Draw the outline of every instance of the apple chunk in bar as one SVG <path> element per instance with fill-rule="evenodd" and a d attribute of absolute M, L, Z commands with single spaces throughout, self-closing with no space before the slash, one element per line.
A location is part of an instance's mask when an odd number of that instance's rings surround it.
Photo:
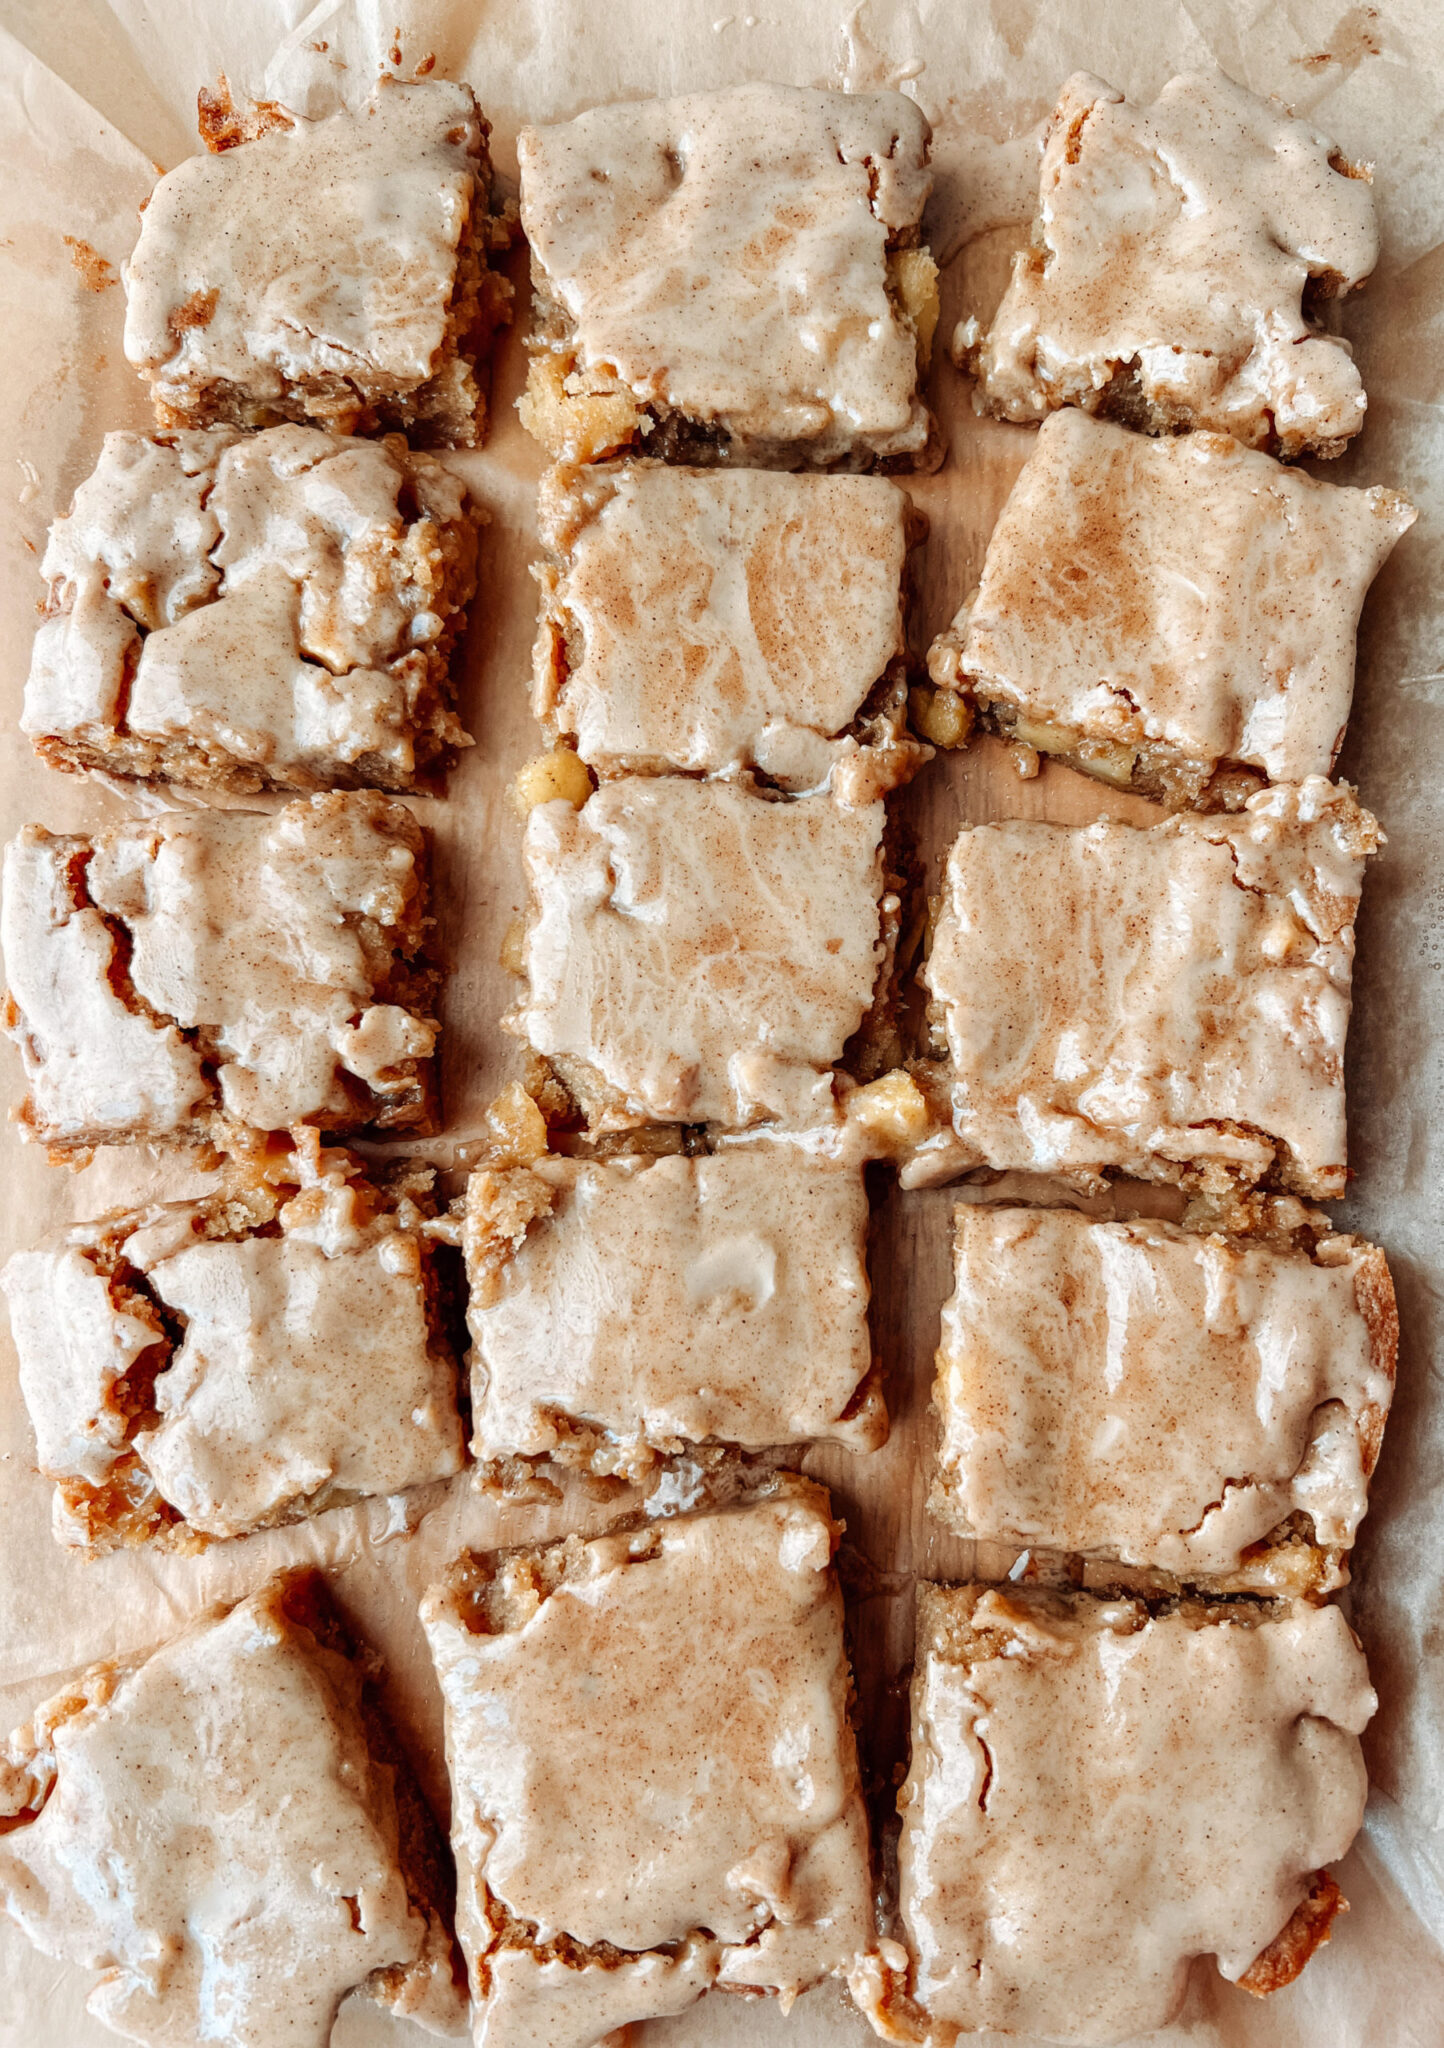
<path fill-rule="evenodd" d="M 491 2048 L 593 2043 L 632 2023 L 685 2010 L 711 1986 L 793 1997 L 822 1978 L 852 1973 L 875 1948 L 868 1833 L 852 1730 L 841 1593 L 830 1561 L 838 1534 L 822 1489 L 788 1474 L 747 1502 L 524 1551 L 460 1558 L 421 1609 L 444 1700 L 458 1882 L 458 1932 L 470 1969 L 475 2040 Z"/>
<path fill-rule="evenodd" d="M 903 491 L 884 478 L 694 469 L 641 461 L 550 471 L 540 491 L 542 533 L 553 559 L 536 570 L 545 597 L 534 657 L 533 709 L 554 739 L 569 741 L 596 773 L 756 771 L 786 790 L 801 791 L 829 783 L 854 795 L 878 794 L 905 779 L 924 756 L 906 737 L 907 677 L 903 609 L 908 548 L 923 524 Z"/>
<path fill-rule="evenodd" d="M 993 531 L 979 584 L 928 657 L 933 682 L 964 697 L 985 727 L 1102 778 L 1178 807 L 1235 808 L 1263 782 L 1289 783 L 1332 771 L 1352 701 L 1358 619 L 1368 586 L 1417 514 L 1395 491 L 1330 486 L 1212 432 L 1153 440 L 1071 408 L 1048 417 Z"/>
<path fill-rule="evenodd" d="M 985 337 L 971 320 L 954 334 L 953 352 L 978 374 L 980 404 L 1010 421 L 1036 421 L 1058 406 L 1075 405 L 1151 433 L 1210 428 L 1283 457 L 1337 455 L 1363 425 L 1367 399 L 1348 344 L 1320 324 L 1321 302 L 1344 296 L 1368 279 L 1378 257 L 1378 235 L 1368 169 L 1350 163 L 1327 136 L 1216 72 L 1175 76 L 1149 107 L 1133 107 L 1117 90 L 1085 72 L 1068 79 L 1048 124 L 1032 239 L 1014 258 L 1011 280 Z"/>
<path fill-rule="evenodd" d="M 427 1224 L 434 1211 L 430 1171 L 412 1167 L 372 1181 L 346 1153 L 321 1152 L 314 1141 L 297 1156 L 266 1160 L 264 1172 L 236 1169 L 220 1192 L 191 1202 L 160 1204 L 71 1226 L 36 1248 L 15 1254 L 1 1273 L 41 1470 L 56 1481 L 53 1526 L 59 1541 L 94 1552 L 144 1541 L 185 1549 L 452 1476 L 465 1462 L 456 1362 L 442 1307 L 443 1286 Z"/>
<path fill-rule="evenodd" d="M 523 994 L 505 1023 L 551 1066 L 595 1129 L 623 1129 L 647 1122 L 749 1124 L 770 1116 L 815 1123 L 833 1114 L 837 1066 L 861 1030 L 854 1060 L 866 1053 L 869 1032 L 883 1033 L 892 996 L 890 964 L 900 898 L 888 888 L 883 849 L 886 810 L 880 800 L 854 808 L 827 794 L 775 801 L 732 783 L 648 776 L 607 782 L 578 810 L 561 798 L 537 804 L 528 814 L 524 847 L 530 906 L 522 948 Z"/>
<path fill-rule="evenodd" d="M 229 1611 L 210 1612 L 149 1656 L 97 1664 L 42 1705 L 0 1751 L 0 1905 L 41 1953 L 101 1973 L 87 2010 L 116 2033 L 155 2048 L 205 2039 L 257 2048 L 327 2048 L 339 2006 L 353 1991 L 441 2036 L 457 2033 L 466 2016 L 451 1925 L 454 1893 L 441 1837 L 376 1695 L 371 1652 L 351 1640 L 316 1573 L 287 1572 Z"/>
<path fill-rule="evenodd" d="M 336 1131 L 429 1131 L 433 1120 L 438 970 L 429 956 L 428 851 L 424 834 L 403 804 L 369 791 L 298 799 L 272 814 L 209 810 L 130 820 L 83 835 L 58 835 L 30 826 L 6 849 L 0 926 L 8 984 L 3 1023 L 22 1053 L 29 1089 L 19 1114 L 24 1132 L 64 1156 L 109 1143 L 243 1144 L 256 1133 L 308 1125 Z"/>
<path fill-rule="evenodd" d="M 857 1451 L 876 1449 L 886 1437 L 887 1416 L 872 1364 L 865 1255 L 869 1212 L 861 1165 L 765 1138 L 730 1144 L 708 1155 L 635 1156 L 588 1160 L 546 1154 L 542 1115 L 533 1107 L 537 1153 L 525 1164 L 478 1170 L 469 1181 L 462 1225 L 468 1277 L 474 1454 L 503 1485 L 546 1460 L 642 1479 L 659 1458 L 717 1441 L 755 1450 L 786 1442 L 829 1441 Z"/>
<path fill-rule="evenodd" d="M 1310 1248 L 1291 1249 L 1149 1221 L 1095 1222 L 1070 1210 L 960 1207 L 955 1218 L 954 1293 L 944 1309 L 934 1397 L 942 1432 L 932 1511 L 964 1535 L 1143 1567 L 1144 1586 L 1312 1595 L 1343 1584 L 1392 1398 L 1399 1326 L 1384 1253 L 1352 1237 L 1322 1234 Z"/>
<path fill-rule="evenodd" d="M 627 450 L 675 459 L 773 467 L 920 467 L 931 458 L 932 423 L 917 390 L 938 315 L 937 269 L 919 234 L 930 185 L 928 124 L 914 102 L 898 92 L 854 94 L 749 83 L 714 92 L 590 108 L 569 122 L 520 132 L 521 216 L 532 253 L 535 324 L 523 422 L 556 459 L 590 461 Z"/>
<path fill-rule="evenodd" d="M 869 2015 L 882 2037 L 945 2048 L 979 2030 L 1095 2045 L 1129 2040 L 1168 2024 L 1182 2006 L 1192 1962 L 1211 1954 L 1225 1979 L 1261 1997 L 1295 1979 L 1344 1903 L 1326 1867 L 1346 1854 L 1363 1817 L 1367 1781 L 1359 1740 L 1376 1704 L 1360 1648 L 1338 1608 L 1299 1601 L 1175 1602 L 1153 1613 L 1140 1602 L 976 1585 L 919 1587 L 910 1769 L 901 1791 L 900 1908 L 907 1968 L 875 1977 Z"/>
<path fill-rule="evenodd" d="M 300 425 L 245 435 L 230 429 L 107 435 L 99 463 L 51 531 L 42 567 L 50 587 L 46 618 L 36 635 L 21 724 L 48 765 L 232 791 L 370 786 L 404 790 L 430 783 L 467 738 L 455 716 L 448 661 L 475 584 L 476 536 L 462 484 L 432 456 L 410 451 L 398 435 L 371 442 Z"/>
<path fill-rule="evenodd" d="M 1206 1197 L 1266 1186 L 1309 1197 L 1341 1196 L 1347 1181 L 1343 1057 L 1350 1005 L 1354 928 L 1364 862 L 1380 843 L 1377 825 L 1346 787 L 1316 779 L 1255 794 L 1238 815 L 1181 813 L 1151 828 L 1106 821 L 1084 828 L 1017 822 L 965 828 L 950 851 L 931 955 L 921 972 L 945 1046 L 952 1133 L 936 1143 L 937 1162 L 1073 1175 L 1094 1185 L 1109 1172 L 1177 1182 Z M 914 1185 L 930 1171 L 921 1158 L 904 1172 Z"/>
<path fill-rule="evenodd" d="M 399 429 L 418 442 L 470 446 L 484 432 L 485 404 L 474 373 L 494 330 L 509 318 L 510 288 L 488 260 L 511 242 L 511 227 L 490 212 L 489 128 L 468 85 L 446 82 L 401 83 L 384 77 L 362 107 L 311 120 L 269 101 L 240 112 L 225 89 L 199 97 L 201 135 L 208 148 L 163 175 L 143 208 L 139 240 L 125 268 L 127 357 L 149 385 L 158 423 L 162 428 L 265 427 L 286 420 L 312 421 L 345 432 Z"/>

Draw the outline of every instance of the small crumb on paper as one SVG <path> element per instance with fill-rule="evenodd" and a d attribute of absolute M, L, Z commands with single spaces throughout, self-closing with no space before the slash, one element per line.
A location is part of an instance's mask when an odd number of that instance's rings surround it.
<path fill-rule="evenodd" d="M 113 265 L 83 239 L 66 234 L 61 238 L 70 251 L 72 263 L 81 276 L 85 288 L 98 293 L 118 283 L 118 275 Z"/>

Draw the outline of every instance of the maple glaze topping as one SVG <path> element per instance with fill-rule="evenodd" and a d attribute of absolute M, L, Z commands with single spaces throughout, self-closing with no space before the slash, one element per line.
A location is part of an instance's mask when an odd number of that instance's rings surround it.
<path fill-rule="evenodd" d="M 955 1220 L 955 1290 L 944 1310 L 935 1399 L 944 1428 L 940 1460 L 948 1510 L 982 1536 L 1106 1556 L 1183 1575 L 1236 1571 L 1243 1552 L 1298 1509 L 1310 1513 L 1318 1542 L 1349 1547 L 1367 1505 L 1367 1469 L 1392 1393 L 1392 1343 L 1366 1317 L 1371 1286 L 1385 1280 L 1382 1255 L 1352 1239 L 1324 1240 L 1317 1259 L 1242 1240 L 1197 1235 L 1157 1222 L 1095 1222 L 1068 1210 L 959 1207 Z"/>
<path fill-rule="evenodd" d="M 1154 1172 L 1209 1159 L 1256 1180 L 1278 1160 L 1287 1183 L 1309 1193 L 1342 1193 L 1345 1169 L 1343 1058 L 1352 968 L 1353 926 L 1365 855 L 1377 844 L 1377 827 L 1346 790 L 1317 779 L 1258 793 L 1238 816 L 1176 816 L 1148 829 L 1104 821 L 1083 829 L 1018 821 L 964 829 L 948 856 L 944 901 L 923 979 L 940 1006 L 952 1071 L 952 1116 L 958 1137 L 990 1165 L 1052 1171 L 1113 1166 Z"/>
<path fill-rule="evenodd" d="M 887 1431 L 880 1397 L 855 1398 L 871 1363 L 865 1247 L 869 1209 L 860 1168 L 763 1140 L 706 1156 L 585 1162 L 549 1157 L 530 1168 L 549 1207 L 487 1287 L 478 1263 L 472 1262 L 473 1408 L 477 1456 L 539 1455 L 565 1447 L 565 1419 L 594 1425 L 625 1452 L 641 1443 L 664 1446 L 713 1438 L 755 1447 L 817 1437 L 872 1449 Z M 473 1181 L 470 1229 L 483 1236 L 497 1176 L 479 1175 Z"/>
<path fill-rule="evenodd" d="M 907 539 L 907 498 L 885 478 L 686 469 L 644 464 L 551 472 L 541 488 L 542 531 L 564 563 L 551 603 L 554 625 L 538 644 L 538 709 L 557 731 L 573 735 L 582 758 L 606 773 L 652 765 L 708 773 L 755 766 L 786 787 L 804 789 L 825 782 L 842 734 L 890 663 L 904 651 L 901 594 Z"/>
<path fill-rule="evenodd" d="M 1078 72 L 1065 85 L 1048 127 L 1032 243 L 1015 258 L 1011 281 L 977 358 L 983 393 L 992 408 L 1015 420 L 1037 419 L 1057 404 L 1106 405 L 1119 375 L 1136 383 L 1136 403 L 1151 409 L 1150 425 L 1211 427 L 1255 446 L 1333 454 L 1362 426 L 1367 401 L 1347 344 L 1312 327 L 1302 307 L 1311 279 L 1327 291 L 1347 291 L 1371 274 L 1379 246 L 1368 176 L 1349 174 L 1328 137 L 1217 73 L 1198 72 L 1171 79 L 1150 107 L 1136 108 L 1098 78 Z"/>
<path fill-rule="evenodd" d="M 886 289 L 889 238 L 917 226 L 931 185 L 928 124 L 912 100 L 899 93 L 845 94 L 772 85 L 744 85 L 717 92 L 591 108 L 570 122 L 520 133 L 521 215 L 540 282 L 569 322 L 582 369 L 606 368 L 642 403 L 716 425 L 765 452 L 805 443 L 809 460 L 833 460 L 859 445 L 881 456 L 918 450 L 927 441 L 927 414 L 917 395 L 916 337 Z"/>
<path fill-rule="evenodd" d="M 1152 1619 L 1138 1603 L 977 1587 L 920 1587 L 911 1769 L 901 1792 L 900 1903 L 917 1997 L 936 2022 L 1089 2043 L 1115 2042 L 1166 2024 L 1182 2002 L 1190 1960 L 1213 1953 L 1225 1978 L 1238 1979 L 1290 1918 L 1318 1869 L 1344 1855 L 1361 1822 L 1367 1782 L 1358 1737 L 1376 1707 L 1360 1648 L 1337 1608 L 1294 1603 L 1205 1610 L 1196 1606 Z"/>
<path fill-rule="evenodd" d="M 980 584 L 930 658 L 938 680 L 963 678 L 978 696 L 1084 735 L 1132 746 L 1154 740 L 1211 769 L 1221 761 L 1255 766 L 1274 782 L 1294 782 L 1329 772 L 1350 711 L 1358 618 L 1367 587 L 1416 513 L 1396 492 L 1330 486 L 1212 432 L 1154 440 L 1069 408 L 1047 418 L 990 538 Z"/>
<path fill-rule="evenodd" d="M 748 1123 L 767 1111 L 814 1122 L 831 1111 L 831 1069 L 872 1001 L 884 949 L 880 934 L 882 802 L 852 808 L 825 796 L 773 802 L 730 784 L 657 776 L 608 782 L 578 811 L 565 802 L 543 803 L 528 815 L 524 853 L 532 904 L 525 944 L 526 994 L 510 1022 L 540 1053 L 584 1060 L 621 1099 L 614 1120 Z"/>

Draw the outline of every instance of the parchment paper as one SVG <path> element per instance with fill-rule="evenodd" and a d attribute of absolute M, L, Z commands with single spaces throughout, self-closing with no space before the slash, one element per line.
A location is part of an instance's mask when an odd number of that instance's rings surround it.
<path fill-rule="evenodd" d="M 396 49 L 404 76 L 423 58 L 473 84 L 491 120 L 498 169 L 514 191 L 516 130 L 602 100 L 764 79 L 910 91 L 934 122 L 937 186 L 928 228 L 945 270 L 944 338 L 963 311 L 989 312 L 1030 202 L 1038 124 L 1068 72 L 1083 67 L 1146 99 L 1176 70 L 1209 63 L 1315 117 L 1352 157 L 1374 160 L 1385 255 L 1367 295 L 1344 311 L 1371 397 L 1366 432 L 1332 477 L 1402 486 L 1423 514 L 1378 582 L 1365 616 L 1354 724 L 1343 765 L 1390 834 L 1365 888 L 1350 1065 L 1353 1191 L 1338 1218 L 1387 1246 L 1405 1326 L 1399 1388 L 1350 1596 L 1382 1700 L 1367 1743 L 1375 1788 L 1364 1835 L 1340 1873 L 1353 1910 L 1295 1987 L 1260 2005 L 1198 1967 L 1183 2020 L 1153 2040 L 1181 2048 L 1437 2048 L 1444 2035 L 1444 1397 L 1444 678 L 1438 656 L 1444 619 L 1444 77 L 1438 0 L 1191 0 L 872 0 L 753 0 L 765 13 L 726 12 L 727 0 L 468 0 L 298 5 L 271 0 L 0 0 L 0 424 L 0 824 L 7 839 L 27 819 L 68 830 L 118 814 L 126 800 L 38 767 L 17 729 L 46 526 L 93 464 L 104 430 L 148 424 L 140 386 L 123 361 L 118 268 L 156 170 L 193 151 L 195 90 L 218 74 L 313 113 L 364 93 Z M 458 1483 L 175 1561 L 130 1554 L 85 1566 L 54 1546 L 7 1334 L 0 1362 L 0 1720 L 8 1729 L 76 1666 L 161 1639 L 207 1601 L 239 1595 L 282 1560 L 309 1557 L 339 1568 L 338 1596 L 387 1655 L 389 1695 L 439 1812 L 446 1810 L 437 1700 L 414 1612 L 418 1595 L 454 1548 L 600 1524 L 612 1512 L 575 1495 L 547 1514 L 494 1511 Z M 496 955 L 521 891 L 507 781 L 538 742 L 526 711 L 537 452 L 514 420 L 524 360 L 515 334 L 498 360 L 489 446 L 454 460 L 490 516 L 464 669 L 463 712 L 477 738 L 443 802 L 416 806 L 437 835 L 439 904 L 454 967 L 444 1009 L 447 1138 L 420 1149 L 446 1164 L 518 1057 L 495 1024 L 512 991 Z M 888 1368 L 893 1438 L 871 1458 L 813 1454 L 875 1576 L 850 1611 L 866 1760 L 884 1776 L 905 1750 L 912 1577 L 966 1574 L 972 1554 L 924 1516 L 932 1453 L 926 1413 L 954 1194 L 888 1195 L 874 1227 L 875 1339 Z M 973 417 L 966 382 L 941 361 L 930 381 L 952 442 L 948 466 L 913 489 L 932 521 L 915 635 L 923 648 L 976 579 L 986 538 L 1030 435 Z M 991 742 L 934 764 L 903 802 L 930 862 L 966 818 L 1148 813 L 1059 767 L 1022 784 Z M 9 1127 L 0 1140 L 0 1257 L 68 1218 L 199 1184 L 185 1165 L 114 1150 L 79 1174 L 52 1168 Z M 681 2019 L 638 2030 L 647 2048 L 860 2048 L 872 2035 L 829 1987 L 792 2012 L 716 1994 Z M 90 1975 L 38 1959 L 8 1923 L 0 1926 L 0 2048 L 101 2048 L 114 2038 L 84 2014 Z M 427 2037 L 352 2000 L 336 2027 L 336 2048 L 399 2048 Z M 5 1094 L 20 1096 L 19 1058 L 0 1053 Z M 517 259 L 519 333 L 525 318 L 525 260 Z"/>

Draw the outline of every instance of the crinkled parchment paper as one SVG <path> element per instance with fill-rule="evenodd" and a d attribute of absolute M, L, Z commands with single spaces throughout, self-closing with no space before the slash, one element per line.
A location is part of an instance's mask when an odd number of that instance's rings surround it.
<path fill-rule="evenodd" d="M 195 90 L 225 70 L 236 87 L 319 114 L 394 63 L 469 79 L 492 120 L 498 168 L 514 190 L 516 130 L 602 100 L 764 79 L 910 91 L 934 122 L 937 178 L 930 237 L 945 266 L 944 336 L 962 311 L 988 312 L 1027 209 L 1038 125 L 1066 74 L 1083 67 L 1144 98 L 1180 68 L 1210 64 L 1318 119 L 1352 158 L 1374 160 L 1385 255 L 1367 294 L 1343 313 L 1371 394 L 1367 429 L 1333 477 L 1403 487 L 1424 515 L 1379 580 L 1365 615 L 1356 713 L 1344 765 L 1390 834 L 1365 890 L 1350 1071 L 1354 1190 L 1339 1219 L 1384 1243 L 1394 1266 L 1405 1332 L 1399 1389 L 1350 1597 L 1382 1698 L 1368 1744 L 1375 1789 L 1365 1834 L 1341 1873 L 1353 1910 L 1296 1987 L 1260 2005 L 1198 1968 L 1184 2020 L 1155 2040 L 1204 2048 L 1437 2048 L 1444 2032 L 1444 824 L 1444 61 L 1436 0 L 924 0 L 847 9 L 846 0 L 749 0 L 759 13 L 727 12 L 738 0 L 335 1 L 308 12 L 289 0 L 0 0 L 0 417 L 0 799 L 5 837 L 31 818 L 64 830 L 115 815 L 126 801 L 38 767 L 17 729 L 46 526 L 91 466 L 107 428 L 146 424 L 140 388 L 122 358 L 119 268 L 156 170 L 193 151 Z M 176 1560 L 127 1555 L 86 1566 L 55 1548 L 7 1338 L 0 1362 L 0 1719 L 8 1728 L 75 1666 L 158 1640 L 205 1602 L 239 1594 L 280 1561 L 308 1557 L 339 1568 L 339 1596 L 386 1653 L 391 1698 L 438 1806 L 445 1806 L 437 1701 L 415 1618 L 416 1598 L 452 1548 L 601 1521 L 603 1510 L 577 1497 L 547 1515 L 497 1514 L 459 1484 Z M 448 1137 L 427 1151 L 443 1163 L 517 1059 L 495 1022 L 510 996 L 497 948 L 521 892 L 506 782 L 536 743 L 526 709 L 537 454 L 514 420 L 524 361 L 514 336 L 498 363 L 489 447 L 455 459 L 489 516 L 462 705 L 476 738 L 444 802 L 417 805 L 437 836 L 440 907 L 454 968 L 445 1007 Z M 875 1222 L 876 1331 L 896 1420 L 890 1445 L 870 1458 L 813 1454 L 874 1573 L 851 1608 L 865 1743 L 884 1771 L 903 1750 L 912 1575 L 966 1573 L 970 1549 L 927 1523 L 927 1404 L 953 1196 L 889 1196 Z M 976 578 L 990 525 L 1029 444 L 1027 431 L 977 421 L 964 380 L 940 361 L 931 386 L 952 441 L 948 467 L 915 489 L 933 522 L 916 633 L 924 646 Z M 1020 784 L 991 741 L 931 768 L 904 801 L 930 860 L 963 820 L 1008 814 L 1076 819 L 1141 808 L 1057 768 Z M 185 1166 L 112 1151 L 79 1175 L 50 1167 L 9 1128 L 1 1141 L 0 1256 L 69 1218 L 195 1184 Z M 0 2048 L 100 2048 L 114 2038 L 84 2014 L 88 1974 L 38 1959 L 8 1925 L 0 1929 Z M 680 2019 L 640 2030 L 647 2045 L 862 2044 L 872 2036 L 828 1987 L 793 2012 L 716 1995 Z M 336 2029 L 337 2048 L 425 2039 L 353 2000 Z M 6 1097 L 20 1095 L 19 1058 L 0 1053 Z"/>

